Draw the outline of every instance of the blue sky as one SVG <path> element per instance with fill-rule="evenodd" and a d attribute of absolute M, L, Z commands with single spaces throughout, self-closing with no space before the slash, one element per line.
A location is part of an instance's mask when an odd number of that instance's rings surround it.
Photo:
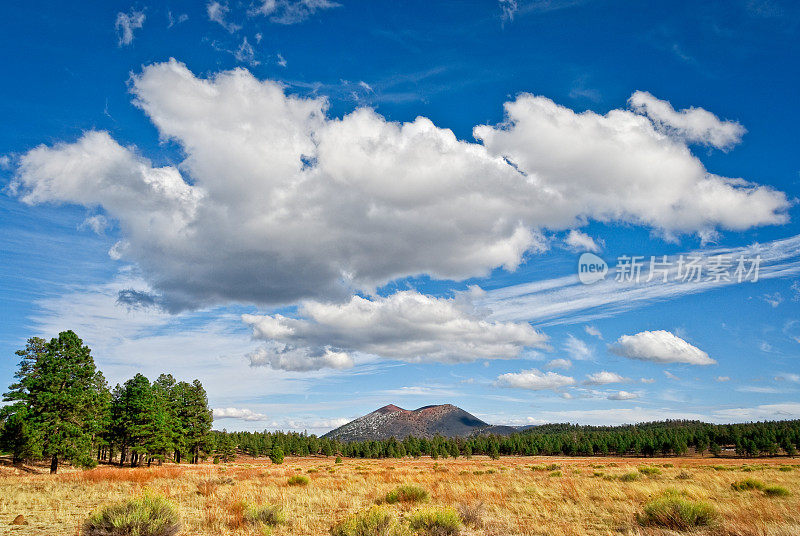
<path fill-rule="evenodd" d="M 73 329 L 92 347 L 96 361 L 113 384 L 140 371 L 153 378 L 163 371 L 206 384 L 219 429 L 306 429 L 318 433 L 390 402 L 409 408 L 451 402 L 492 423 L 619 423 L 682 417 L 718 422 L 800 418 L 800 257 L 797 71 L 800 11 L 794 3 L 774 1 L 629 3 L 600 1 L 362 2 L 315 0 L 238 2 L 28 3 L 0 8 L 5 78 L 0 131 L 0 301 L 2 305 L 0 383 L 10 384 L 16 364 L 13 352 L 29 337 Z M 709 265 L 721 258 L 751 262 L 759 256 L 759 280 L 708 281 Z M 610 265 L 606 278 L 588 286 L 578 282 L 578 257 L 590 250 Z M 642 256 L 643 275 L 639 283 L 615 280 L 622 256 Z M 681 255 L 701 258 L 702 280 L 683 282 L 677 269 Z M 647 282 L 650 258 L 666 256 L 672 272 Z"/>

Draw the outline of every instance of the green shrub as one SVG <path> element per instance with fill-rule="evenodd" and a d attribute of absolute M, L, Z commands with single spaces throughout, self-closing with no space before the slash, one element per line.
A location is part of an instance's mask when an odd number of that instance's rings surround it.
<path fill-rule="evenodd" d="M 733 482 L 731 485 L 732 488 L 737 491 L 758 490 L 764 490 L 765 484 L 758 480 L 750 478 L 741 481 Z"/>
<path fill-rule="evenodd" d="M 260 505 L 248 507 L 243 517 L 249 524 L 271 527 L 281 524 L 285 522 L 285 518 L 280 508 L 274 505 Z"/>
<path fill-rule="evenodd" d="M 94 514 L 83 523 L 83 535 L 88 536 L 172 536 L 178 533 L 180 526 L 177 514 L 172 504 L 160 496 L 146 494 L 141 497 L 129 500 L 123 503 L 107 507 Z"/>
<path fill-rule="evenodd" d="M 784 487 L 776 485 L 765 486 L 764 491 L 766 495 L 776 497 L 786 497 L 791 495 L 790 491 Z"/>
<path fill-rule="evenodd" d="M 547 468 L 543 465 L 542 465 L 536 464 L 538 465 L 533 465 L 531 466 L 531 470 L 536 471 L 545 471 L 546 469 Z"/>
<path fill-rule="evenodd" d="M 343 462 L 342 458 L 339 456 L 337 456 L 334 463 L 337 464 L 342 464 Z"/>
<path fill-rule="evenodd" d="M 553 471 L 547 476 L 552 477 L 560 477 L 562 476 L 562 472 L 559 470 L 555 470 L 557 471 Z"/>
<path fill-rule="evenodd" d="M 552 464 L 547 465 L 545 469 L 548 471 L 553 471 L 558 470 L 561 468 L 560 465 L 554 463 L 550 463 Z"/>
<path fill-rule="evenodd" d="M 309 484 L 310 480 L 308 477 L 301 475 L 294 475 L 288 479 L 287 484 L 291 486 L 305 486 Z"/>
<path fill-rule="evenodd" d="M 429 536 L 454 536 L 459 534 L 462 527 L 462 523 L 458 513 L 452 508 L 426 508 L 415 512 L 408 517 L 409 527 L 418 534 Z"/>
<path fill-rule="evenodd" d="M 623 482 L 630 482 L 638 480 L 641 476 L 637 473 L 629 472 L 631 473 L 626 473 L 618 476 L 618 479 Z"/>
<path fill-rule="evenodd" d="M 282 464 L 284 461 L 284 453 L 281 447 L 276 447 L 271 450 L 269 457 L 273 464 Z"/>
<path fill-rule="evenodd" d="M 367 510 L 352 515 L 339 524 L 332 527 L 330 531 L 332 536 L 411 536 L 407 528 L 401 525 L 390 511 L 384 507 L 374 506 Z"/>
<path fill-rule="evenodd" d="M 390 504 L 400 502 L 408 503 L 415 502 L 425 502 L 429 500 L 429 493 L 424 488 L 414 485 L 407 485 L 409 484 L 397 487 L 388 493 L 385 498 L 386 502 Z"/>
<path fill-rule="evenodd" d="M 659 498 L 652 500 L 645 505 L 644 510 L 638 517 L 639 524 L 649 526 L 655 526 L 673 530 L 686 530 L 696 527 L 709 525 L 714 521 L 716 514 L 712 506 L 706 503 L 688 500 L 675 491 L 669 491 Z"/>
<path fill-rule="evenodd" d="M 638 472 L 644 475 L 658 475 L 662 474 L 660 469 L 656 467 L 646 466 L 642 466 L 638 467 Z"/>
<path fill-rule="evenodd" d="M 779 471 L 785 472 L 789 472 L 793 470 L 792 467 L 788 466 L 780 466 L 779 469 Z"/>

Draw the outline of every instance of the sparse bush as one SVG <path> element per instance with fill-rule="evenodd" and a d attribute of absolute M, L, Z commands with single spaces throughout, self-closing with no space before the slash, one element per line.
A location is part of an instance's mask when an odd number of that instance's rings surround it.
<path fill-rule="evenodd" d="M 390 511 L 384 507 L 374 506 L 367 510 L 352 515 L 339 524 L 332 527 L 330 531 L 332 536 L 411 536 L 407 528 L 401 525 Z"/>
<path fill-rule="evenodd" d="M 274 505 L 259 505 L 257 506 L 251 506 L 247 508 L 244 514 L 245 521 L 253 525 L 259 525 L 263 527 L 273 527 L 285 522 L 285 518 L 280 508 Z"/>
<path fill-rule="evenodd" d="M 675 530 L 686 530 L 696 527 L 709 525 L 714 521 L 716 514 L 712 506 L 706 503 L 688 500 L 675 491 L 669 491 L 662 496 L 649 502 L 645 505 L 643 513 L 638 516 L 639 523 L 648 526 L 655 526 Z"/>
<path fill-rule="evenodd" d="M 414 502 L 425 502 L 429 500 L 429 493 L 424 488 L 414 485 L 402 485 L 387 493 L 385 499 L 387 503 L 391 504 L 399 502 L 409 503 Z"/>
<path fill-rule="evenodd" d="M 731 485 L 732 488 L 737 491 L 758 490 L 764 490 L 765 484 L 758 480 L 750 478 L 741 481 L 733 482 Z"/>
<path fill-rule="evenodd" d="M 685 471 L 681 471 L 676 477 L 678 479 L 683 480 L 687 480 L 692 479 L 692 475 L 689 473 Z"/>
<path fill-rule="evenodd" d="M 776 497 L 786 497 L 791 495 L 790 491 L 784 487 L 776 485 L 765 486 L 764 491 L 766 495 Z"/>
<path fill-rule="evenodd" d="M 547 476 L 552 477 L 560 477 L 562 476 L 562 472 L 559 470 L 555 470 L 557 471 L 553 471 Z"/>
<path fill-rule="evenodd" d="M 455 536 L 459 534 L 462 527 L 462 523 L 458 513 L 452 508 L 427 508 L 415 512 L 409 516 L 408 521 L 411 528 L 415 533 L 427 536 Z"/>
<path fill-rule="evenodd" d="M 788 466 L 780 466 L 779 469 L 779 471 L 785 472 L 789 472 L 793 470 L 792 467 Z"/>
<path fill-rule="evenodd" d="M 472 527 L 479 528 L 483 526 L 483 518 L 485 510 L 484 502 L 478 502 L 469 504 L 465 503 L 460 503 L 457 508 L 458 513 L 461 519 L 464 524 Z"/>
<path fill-rule="evenodd" d="M 146 494 L 141 497 L 129 500 L 123 503 L 107 507 L 94 514 L 83 523 L 83 535 L 88 536 L 173 536 L 181 529 L 177 514 L 172 504 L 162 497 L 155 495 Z"/>
<path fill-rule="evenodd" d="M 546 469 L 547 468 L 543 465 L 542 465 L 536 464 L 538 465 L 533 465 L 531 466 L 531 470 L 536 471 L 545 471 Z"/>
<path fill-rule="evenodd" d="M 561 468 L 560 465 L 554 463 L 550 463 L 552 464 L 547 465 L 545 469 L 548 471 L 553 471 L 558 470 Z"/>
<path fill-rule="evenodd" d="M 623 482 L 632 482 L 638 480 L 641 476 L 637 473 L 629 472 L 631 473 L 626 473 L 618 476 L 618 480 L 622 481 Z"/>
<path fill-rule="evenodd" d="M 318 469 L 314 468 L 311 468 L 307 470 L 308 475 L 309 474 L 314 474 L 318 472 Z"/>
<path fill-rule="evenodd" d="M 654 475 L 658 475 L 662 474 L 660 469 L 656 467 L 646 466 L 642 466 L 638 467 L 638 472 L 644 475 L 652 476 Z"/>
<path fill-rule="evenodd" d="M 305 486 L 309 484 L 310 480 L 308 477 L 301 475 L 294 475 L 288 479 L 287 484 L 291 486 Z"/>

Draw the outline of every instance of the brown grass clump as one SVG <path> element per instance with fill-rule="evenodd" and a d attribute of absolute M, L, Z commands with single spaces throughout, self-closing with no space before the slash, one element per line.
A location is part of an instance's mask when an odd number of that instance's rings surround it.
<path fill-rule="evenodd" d="M 468 504 L 463 502 L 458 505 L 457 509 L 459 516 L 465 525 L 480 529 L 483 525 L 483 520 L 485 513 L 485 506 L 483 502 L 477 502 Z"/>

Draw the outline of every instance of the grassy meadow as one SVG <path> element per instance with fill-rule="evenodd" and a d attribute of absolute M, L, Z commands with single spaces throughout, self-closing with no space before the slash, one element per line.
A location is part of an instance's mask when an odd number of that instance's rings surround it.
<path fill-rule="evenodd" d="M 90 470 L 68 470 L 53 476 L 0 465 L 0 534 L 31 535 L 78 535 L 86 518 L 105 507 L 144 497 L 163 497 L 173 506 L 183 535 L 328 535 L 355 536 L 415 534 L 435 536 L 464 535 L 527 536 L 707 534 L 733 536 L 795 536 L 800 534 L 800 460 L 788 458 L 744 460 L 705 458 L 598 458 L 510 457 L 497 460 L 477 456 L 470 459 L 393 459 L 377 460 L 345 459 L 338 464 L 333 457 L 289 458 L 280 466 L 263 459 L 240 458 L 234 463 L 131 468 L 101 466 Z M 375 529 L 350 516 L 359 512 L 386 517 L 381 528 Z M 20 514 L 26 525 L 10 524 Z"/>

